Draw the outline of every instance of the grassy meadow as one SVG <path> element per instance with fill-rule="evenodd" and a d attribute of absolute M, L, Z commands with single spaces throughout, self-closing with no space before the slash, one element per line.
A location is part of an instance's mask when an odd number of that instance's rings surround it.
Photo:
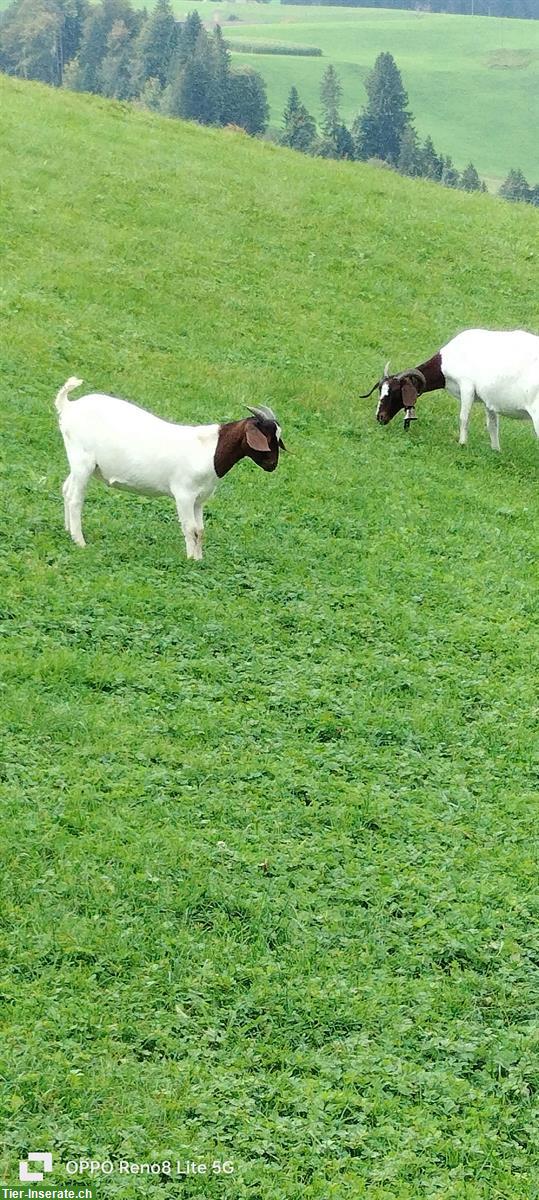
<path fill-rule="evenodd" d="M 411 434 L 374 424 L 374 399 L 359 400 L 390 356 L 395 368 L 417 363 L 466 325 L 539 328 L 537 277 L 538 215 L 534 210 L 413 182 L 367 166 L 309 160 L 233 132 L 202 129 L 92 98 L 2 79 L 3 161 L 1 596 L 2 660 L 2 1084 L 4 1150 L 0 1180 L 15 1185 L 19 1157 L 32 1149 L 53 1151 L 57 1186 L 67 1159 L 193 1160 L 210 1164 L 209 1175 L 175 1180 L 114 1174 L 95 1183 L 98 1198 L 199 1197 L 245 1200 L 533 1200 L 539 1175 L 538 602 L 538 447 L 528 424 L 502 422 L 502 454 L 491 453 L 481 413 L 474 414 L 468 450 L 458 448 L 456 403 L 443 393 L 424 399 Z M 83 518 L 89 548 L 77 550 L 64 533 L 60 488 L 67 469 L 52 400 L 61 382 L 77 372 L 90 390 L 112 390 L 180 422 L 233 419 L 254 401 L 274 406 L 291 452 L 271 478 L 244 462 L 225 479 L 207 509 L 205 560 L 188 563 L 171 501 L 131 497 L 91 484 Z M 211 1162 L 231 1159 L 233 1175 L 213 1175 Z"/>
<path fill-rule="evenodd" d="M 322 58 L 233 53 L 234 62 L 247 62 L 262 74 L 267 83 L 272 125 L 279 127 L 290 86 L 296 85 L 305 104 L 318 120 L 320 116 L 320 80 L 329 63 L 334 64 L 343 85 L 342 114 L 350 123 L 366 101 L 364 81 L 380 51 L 392 52 L 401 71 L 420 136 L 431 135 L 438 150 L 451 155 L 460 170 L 472 159 L 491 187 L 497 187 L 512 167 L 520 167 L 532 181 L 539 177 L 539 22 L 385 10 L 283 5 L 276 0 L 266 4 L 228 2 L 215 6 L 190 0 L 176 0 L 175 7 L 179 14 L 196 7 L 205 21 L 219 20 L 231 40 L 293 43 L 322 48 Z"/>

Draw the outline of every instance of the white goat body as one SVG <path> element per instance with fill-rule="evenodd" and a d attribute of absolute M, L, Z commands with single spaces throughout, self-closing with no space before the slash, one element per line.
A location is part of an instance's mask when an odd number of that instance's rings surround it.
<path fill-rule="evenodd" d="M 184 535 L 188 557 L 201 559 L 203 530 L 202 506 L 214 491 L 220 478 L 239 459 L 248 455 L 268 471 L 277 466 L 280 429 L 270 409 L 251 411 L 262 414 L 270 433 L 261 431 L 254 417 L 224 425 L 214 424 L 194 426 L 180 425 L 163 420 L 127 401 L 101 393 L 88 394 L 70 403 L 69 392 L 83 382 L 73 377 L 59 391 L 55 402 L 59 417 L 59 423 L 70 467 L 70 473 L 63 486 L 65 527 L 77 545 L 85 546 L 81 525 L 81 513 L 87 484 L 94 473 L 110 486 L 146 494 L 170 495 L 174 498 Z M 218 445 L 223 442 L 223 451 L 217 460 Z"/>
<path fill-rule="evenodd" d="M 460 400 L 460 445 L 466 445 L 469 419 L 473 403 L 479 401 L 485 405 L 487 422 L 492 448 L 499 451 L 499 414 L 530 419 L 539 438 L 539 336 L 523 331 L 494 331 L 479 329 L 469 329 L 459 334 L 427 360 L 410 369 L 391 375 L 387 363 L 382 377 L 362 398 L 369 396 L 377 389 L 380 395 L 375 417 L 385 426 L 404 408 L 406 429 L 414 418 L 417 398 L 429 392 L 445 389 Z"/>
<path fill-rule="evenodd" d="M 521 419 L 530 419 L 539 438 L 539 337 L 524 331 L 495 331 L 472 329 L 462 332 L 441 349 L 441 367 L 447 390 L 460 400 L 460 444 L 466 445 L 470 413 L 474 402 L 481 401 L 485 405 L 487 422 L 492 448 L 499 451 L 499 414 Z"/>

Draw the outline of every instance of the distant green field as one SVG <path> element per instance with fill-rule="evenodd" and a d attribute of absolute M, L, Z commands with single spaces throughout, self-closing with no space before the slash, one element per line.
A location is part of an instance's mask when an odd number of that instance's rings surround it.
<path fill-rule="evenodd" d="M 529 425 L 501 421 L 502 454 L 493 455 L 478 411 L 466 452 L 457 446 L 457 404 L 443 393 L 423 399 L 414 431 L 375 425 L 375 399 L 360 400 L 390 355 L 396 368 L 417 363 L 465 325 L 539 328 L 537 281 L 538 214 L 533 210 L 406 180 L 368 166 L 310 160 L 233 132 L 202 129 L 93 98 L 2 79 L 2 190 L 0 594 L 2 740 L 0 757 L 2 1185 L 17 1184 L 18 1157 L 32 1149 L 53 1152 L 54 1184 L 74 1184 L 62 1165 L 71 1158 L 206 1163 L 208 1174 L 178 1181 L 116 1174 L 95 1181 L 96 1200 L 171 1200 L 532 1200 L 539 1171 L 538 631 L 537 600 L 539 450 Z M 204 563 L 188 563 L 171 501 L 131 497 L 91 484 L 85 511 L 86 551 L 76 549 L 64 534 L 61 487 L 67 469 L 52 397 L 73 372 L 91 389 L 112 390 L 177 421 L 231 420 L 257 401 L 275 406 L 290 451 L 270 478 L 246 462 L 230 473 L 208 508 Z M 232 1160 L 234 1175 L 216 1175 L 212 1163 Z"/>
<path fill-rule="evenodd" d="M 321 77 L 329 62 L 336 66 L 344 88 L 342 111 L 347 120 L 353 119 L 365 101 L 364 80 L 379 52 L 390 50 L 401 69 L 420 135 L 431 134 L 437 147 L 452 156 L 460 169 L 472 158 L 482 175 L 492 182 L 499 182 L 512 166 L 519 166 L 534 182 L 539 176 L 539 22 L 450 16 L 436 14 L 281 5 L 274 0 L 266 5 L 240 2 L 216 5 L 177 0 L 175 7 L 179 13 L 197 7 L 205 20 L 219 19 L 232 38 L 279 40 L 321 46 L 325 56 L 319 59 L 235 54 L 238 61 L 250 62 L 266 79 L 273 123 L 279 125 L 290 86 L 296 84 L 305 103 L 318 119 L 320 114 L 319 89 Z M 228 21 L 231 14 L 241 20 Z"/>

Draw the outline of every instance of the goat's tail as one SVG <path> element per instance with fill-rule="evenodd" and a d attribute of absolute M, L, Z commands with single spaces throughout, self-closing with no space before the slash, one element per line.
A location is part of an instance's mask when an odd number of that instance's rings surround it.
<path fill-rule="evenodd" d="M 76 377 L 70 377 L 63 386 L 58 393 L 55 400 L 55 407 L 60 415 L 68 402 L 69 393 L 82 385 L 83 381 Z"/>

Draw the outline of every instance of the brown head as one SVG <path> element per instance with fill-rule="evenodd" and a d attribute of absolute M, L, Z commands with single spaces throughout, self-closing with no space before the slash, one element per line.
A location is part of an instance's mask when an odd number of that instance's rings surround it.
<path fill-rule="evenodd" d="M 214 460 L 215 473 L 220 477 L 227 473 L 236 462 L 245 457 L 249 457 L 264 470 L 270 472 L 275 470 L 278 464 L 280 449 L 286 450 L 281 435 L 281 428 L 273 411 L 266 406 L 248 407 L 251 417 L 220 426 Z"/>
<path fill-rule="evenodd" d="M 361 399 L 370 396 L 375 389 L 379 388 L 379 400 L 376 412 L 376 418 L 379 423 L 387 425 L 399 411 L 404 410 L 404 428 L 408 429 L 412 420 L 416 419 L 415 405 L 418 397 L 424 391 L 427 385 L 425 377 L 419 368 L 413 368 L 395 375 L 389 375 L 389 361 L 386 365 L 382 378 Z"/>

